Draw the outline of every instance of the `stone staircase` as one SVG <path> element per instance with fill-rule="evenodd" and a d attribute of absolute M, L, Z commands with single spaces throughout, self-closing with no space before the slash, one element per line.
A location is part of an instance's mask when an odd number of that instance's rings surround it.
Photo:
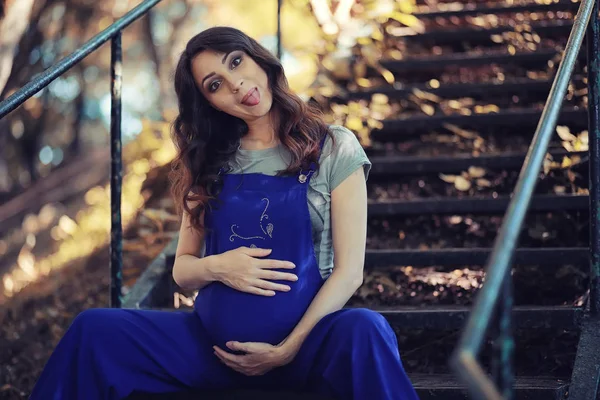
<path fill-rule="evenodd" d="M 404 55 L 402 60 L 383 59 L 381 65 L 393 73 L 397 83 L 360 91 L 350 90 L 329 100 L 338 105 L 359 101 L 370 102 L 374 95 L 386 95 L 390 106 L 398 110 L 371 134 L 372 145 L 366 148 L 373 165 L 369 183 L 369 232 L 365 264 L 366 274 L 407 274 L 409 269 L 461 274 L 464 269 L 480 271 L 489 257 L 495 234 L 499 227 L 554 78 L 552 68 L 566 42 L 579 3 L 563 0 L 549 4 L 526 2 L 511 5 L 500 2 L 438 3 L 436 8 L 415 14 L 426 25 L 426 32 L 414 36 L 390 37 Z M 553 138 L 549 152 L 548 170 L 541 173 L 513 263 L 515 303 L 513 324 L 517 340 L 515 393 L 517 399 L 563 399 L 567 396 L 585 304 L 586 289 L 565 291 L 568 283 L 586 279 L 589 272 L 589 201 L 587 193 L 587 150 L 574 147 L 566 150 L 563 142 L 570 142 L 567 134 Z M 458 296 L 431 295 L 439 300 L 411 302 L 411 289 L 401 286 L 389 289 L 401 294 L 383 304 L 354 297 L 348 305 L 377 309 L 393 325 L 403 343 L 433 333 L 456 332 L 463 328 L 470 309 L 470 298 L 456 302 Z M 149 266 L 126 297 L 123 307 L 173 309 L 173 293 L 182 291 L 172 282 L 171 271 L 176 245 L 176 238 Z M 421 399 L 465 399 L 469 397 L 444 363 L 418 358 L 426 353 L 412 350 L 403 359 Z M 587 110 L 579 93 L 586 84 L 584 50 L 572 78 L 573 93 L 565 100 L 558 124 L 576 135 L 587 128 Z M 315 398 L 298 394 L 239 393 L 197 394 L 181 394 L 182 398 L 252 399 Z M 552 354 L 552 340 L 566 334 L 571 336 L 564 344 L 565 354 Z M 456 342 L 456 336 L 440 341 L 440 353 L 449 355 Z M 518 40 L 517 33 L 534 45 L 517 49 L 505 40 Z M 536 366 L 521 362 L 532 351 L 541 361 Z M 548 341 L 544 352 L 527 346 L 539 339 Z M 444 284 L 421 281 L 418 285 L 437 289 Z M 493 26 L 478 26 L 482 18 Z M 375 77 L 378 72 L 368 69 L 367 74 Z M 437 364 L 427 370 L 424 365 Z"/>

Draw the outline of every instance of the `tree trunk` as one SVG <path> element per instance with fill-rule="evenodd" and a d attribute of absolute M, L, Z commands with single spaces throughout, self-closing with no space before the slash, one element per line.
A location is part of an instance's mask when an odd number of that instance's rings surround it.
<path fill-rule="evenodd" d="M 4 15 L 0 22 L 0 94 L 6 85 L 11 72 L 17 47 L 29 23 L 34 4 L 34 0 L 6 0 L 2 11 Z"/>

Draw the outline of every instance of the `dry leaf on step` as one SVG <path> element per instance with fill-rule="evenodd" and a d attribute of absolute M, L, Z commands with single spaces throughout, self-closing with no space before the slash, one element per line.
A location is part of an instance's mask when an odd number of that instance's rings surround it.
<path fill-rule="evenodd" d="M 469 176 L 476 178 L 480 178 L 484 176 L 486 172 L 484 168 L 478 167 L 471 166 L 470 168 L 469 166 L 468 172 Z"/>
<path fill-rule="evenodd" d="M 471 182 L 463 177 L 461 176 L 457 176 L 455 181 L 454 182 L 455 188 L 461 191 L 468 191 L 471 187 Z"/>
<path fill-rule="evenodd" d="M 570 129 L 566 126 L 556 126 L 556 131 L 561 139 L 564 141 L 572 141 L 576 140 L 576 136 L 570 133 Z"/>
<path fill-rule="evenodd" d="M 441 179 L 445 182 L 450 183 L 454 183 L 457 178 L 457 176 L 453 175 L 439 174 L 440 179 Z"/>

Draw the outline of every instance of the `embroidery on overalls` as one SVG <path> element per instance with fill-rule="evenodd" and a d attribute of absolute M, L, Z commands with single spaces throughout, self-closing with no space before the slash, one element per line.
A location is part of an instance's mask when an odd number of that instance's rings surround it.
<path fill-rule="evenodd" d="M 268 198 L 263 198 L 262 200 L 267 202 L 262 214 L 261 213 L 260 223 L 259 223 L 261 230 L 271 238 L 272 238 L 272 234 L 273 230 L 274 227 L 272 223 L 268 223 L 266 227 L 266 232 L 263 226 L 263 220 L 268 219 L 269 219 L 269 217 L 266 213 L 269 206 L 270 202 Z"/>
<path fill-rule="evenodd" d="M 233 230 L 235 229 L 233 228 L 238 228 L 238 224 L 234 224 L 231 226 L 231 230 L 232 234 L 229 239 L 232 243 L 236 237 L 244 240 L 259 239 L 260 239 L 264 240 L 265 238 L 261 236 L 245 237 L 241 236 Z"/>
<path fill-rule="evenodd" d="M 262 232 L 272 238 L 272 235 L 274 227 L 273 223 L 269 222 L 264 228 L 263 225 L 263 221 L 269 219 L 269 215 L 267 214 L 267 210 L 269 206 L 270 202 L 268 198 L 263 198 L 262 201 L 266 201 L 266 205 L 261 215 L 259 222 L 259 226 Z M 265 240 L 266 238 L 262 236 L 243 237 L 233 230 L 239 228 L 238 224 L 234 224 L 230 227 L 232 234 L 228 239 L 232 242 L 237 238 L 244 240 L 258 239 Z"/>

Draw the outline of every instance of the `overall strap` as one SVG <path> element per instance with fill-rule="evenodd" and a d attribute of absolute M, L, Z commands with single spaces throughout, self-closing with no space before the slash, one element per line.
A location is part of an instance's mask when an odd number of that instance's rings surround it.
<path fill-rule="evenodd" d="M 317 165 L 315 162 L 311 162 L 310 167 L 307 173 L 305 175 L 302 169 L 299 173 L 298 179 L 300 183 L 304 183 L 307 182 L 317 169 Z M 319 146 L 319 153 L 317 159 L 320 159 L 323 149 L 325 141 L 327 137 L 327 133 L 326 133 L 321 140 Z"/>

